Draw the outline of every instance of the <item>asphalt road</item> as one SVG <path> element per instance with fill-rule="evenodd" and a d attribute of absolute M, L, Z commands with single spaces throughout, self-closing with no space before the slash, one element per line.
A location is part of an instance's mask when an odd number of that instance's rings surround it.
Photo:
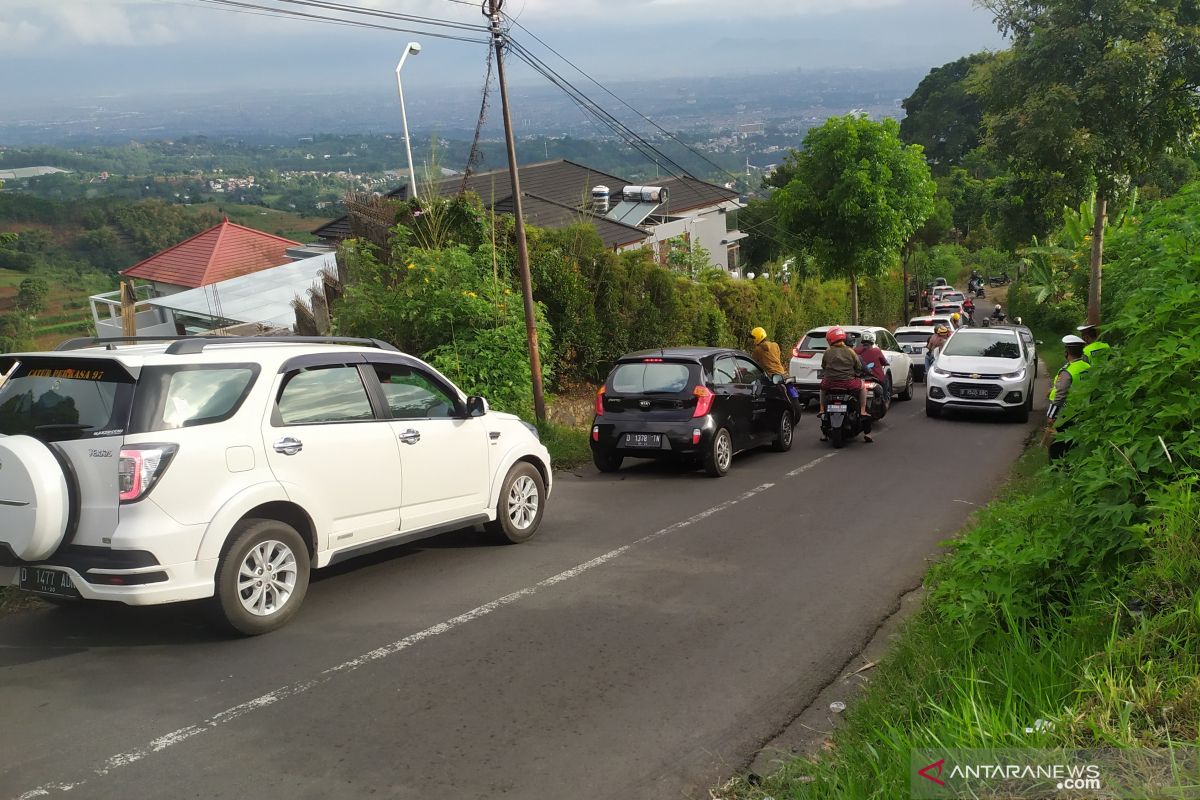
<path fill-rule="evenodd" d="M 837 452 L 819 441 L 815 416 L 804 418 L 793 452 L 743 454 L 725 480 L 642 464 L 603 477 L 590 468 L 560 475 L 540 535 L 523 546 L 495 547 L 470 530 L 341 565 L 316 578 L 299 616 L 284 630 L 256 639 L 222 640 L 191 609 L 103 607 L 96 611 L 47 609 L 0 617 L 0 797 L 141 798 L 495 798 L 701 798 L 712 784 L 737 770 L 839 673 L 908 589 L 917 586 L 939 544 L 994 494 L 1032 427 L 985 418 L 926 419 L 921 385 L 913 402 L 894 404 L 871 446 L 858 441 Z"/>

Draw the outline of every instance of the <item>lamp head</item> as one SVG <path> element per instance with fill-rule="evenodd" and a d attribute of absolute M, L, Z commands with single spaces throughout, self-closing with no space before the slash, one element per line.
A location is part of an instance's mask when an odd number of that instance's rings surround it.
<path fill-rule="evenodd" d="M 416 42 L 410 42 L 407 46 L 407 52 L 412 55 L 416 55 L 420 53 L 421 49 L 420 43 Z"/>

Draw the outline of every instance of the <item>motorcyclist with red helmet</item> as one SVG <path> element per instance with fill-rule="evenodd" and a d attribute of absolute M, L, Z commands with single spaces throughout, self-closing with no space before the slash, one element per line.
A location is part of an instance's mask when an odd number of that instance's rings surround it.
<path fill-rule="evenodd" d="M 847 333 L 840 327 L 836 326 L 828 330 L 825 337 L 829 345 L 822 357 L 822 377 L 820 387 L 820 412 L 825 413 L 825 396 L 826 390 L 838 389 L 859 392 L 860 416 L 869 417 L 866 386 L 859 376 L 864 372 L 864 364 L 856 352 L 846 345 Z"/>

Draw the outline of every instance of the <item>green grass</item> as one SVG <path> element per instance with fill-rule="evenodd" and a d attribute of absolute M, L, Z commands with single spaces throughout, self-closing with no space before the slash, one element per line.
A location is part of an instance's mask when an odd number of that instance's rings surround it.
<path fill-rule="evenodd" d="M 1167 742 L 1200 744 L 1200 500 L 1187 485 L 1177 485 L 1150 512 L 1148 539 L 1153 545 L 1144 559 L 1125 569 L 1113 571 L 1101 585 L 1078 589 L 1062 603 L 1047 605 L 1035 618 L 1015 619 L 1001 603 L 993 624 L 973 634 L 947 611 L 957 600 L 932 590 L 923 608 L 904 628 L 888 656 L 874 672 L 867 690 L 851 707 L 829 750 L 816 759 L 799 758 L 759 783 L 738 778 L 713 793 L 723 800 L 805 799 L 838 800 L 888 800 L 909 796 L 910 758 L 914 749 L 1018 747 L 1062 748 L 1164 746 Z M 1007 510 L 1046 492 L 1051 473 L 1040 470 L 1045 454 L 1032 449 L 1015 466 L 1010 484 L 964 535 L 998 543 L 1016 516 Z M 953 555 L 933 573 L 955 569 Z M 1037 719 L 1051 723 L 1037 731 Z"/>
<path fill-rule="evenodd" d="M 44 606 L 44 603 L 35 596 L 26 592 L 22 592 L 11 586 L 0 586 L 0 615 Z"/>
<path fill-rule="evenodd" d="M 592 460 L 586 429 L 567 427 L 550 421 L 539 425 L 539 434 L 542 442 L 550 452 L 553 468 L 560 470 L 570 470 Z"/>

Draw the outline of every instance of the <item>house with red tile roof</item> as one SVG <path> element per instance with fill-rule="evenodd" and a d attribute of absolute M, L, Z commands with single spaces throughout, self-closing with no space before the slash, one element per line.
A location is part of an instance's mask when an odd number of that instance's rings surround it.
<path fill-rule="evenodd" d="M 122 272 L 126 277 L 152 282 L 155 295 L 162 296 L 200 287 L 282 265 L 292 260 L 287 251 L 291 248 L 299 247 L 300 243 L 233 223 L 225 218 L 221 223 L 138 263 Z"/>

